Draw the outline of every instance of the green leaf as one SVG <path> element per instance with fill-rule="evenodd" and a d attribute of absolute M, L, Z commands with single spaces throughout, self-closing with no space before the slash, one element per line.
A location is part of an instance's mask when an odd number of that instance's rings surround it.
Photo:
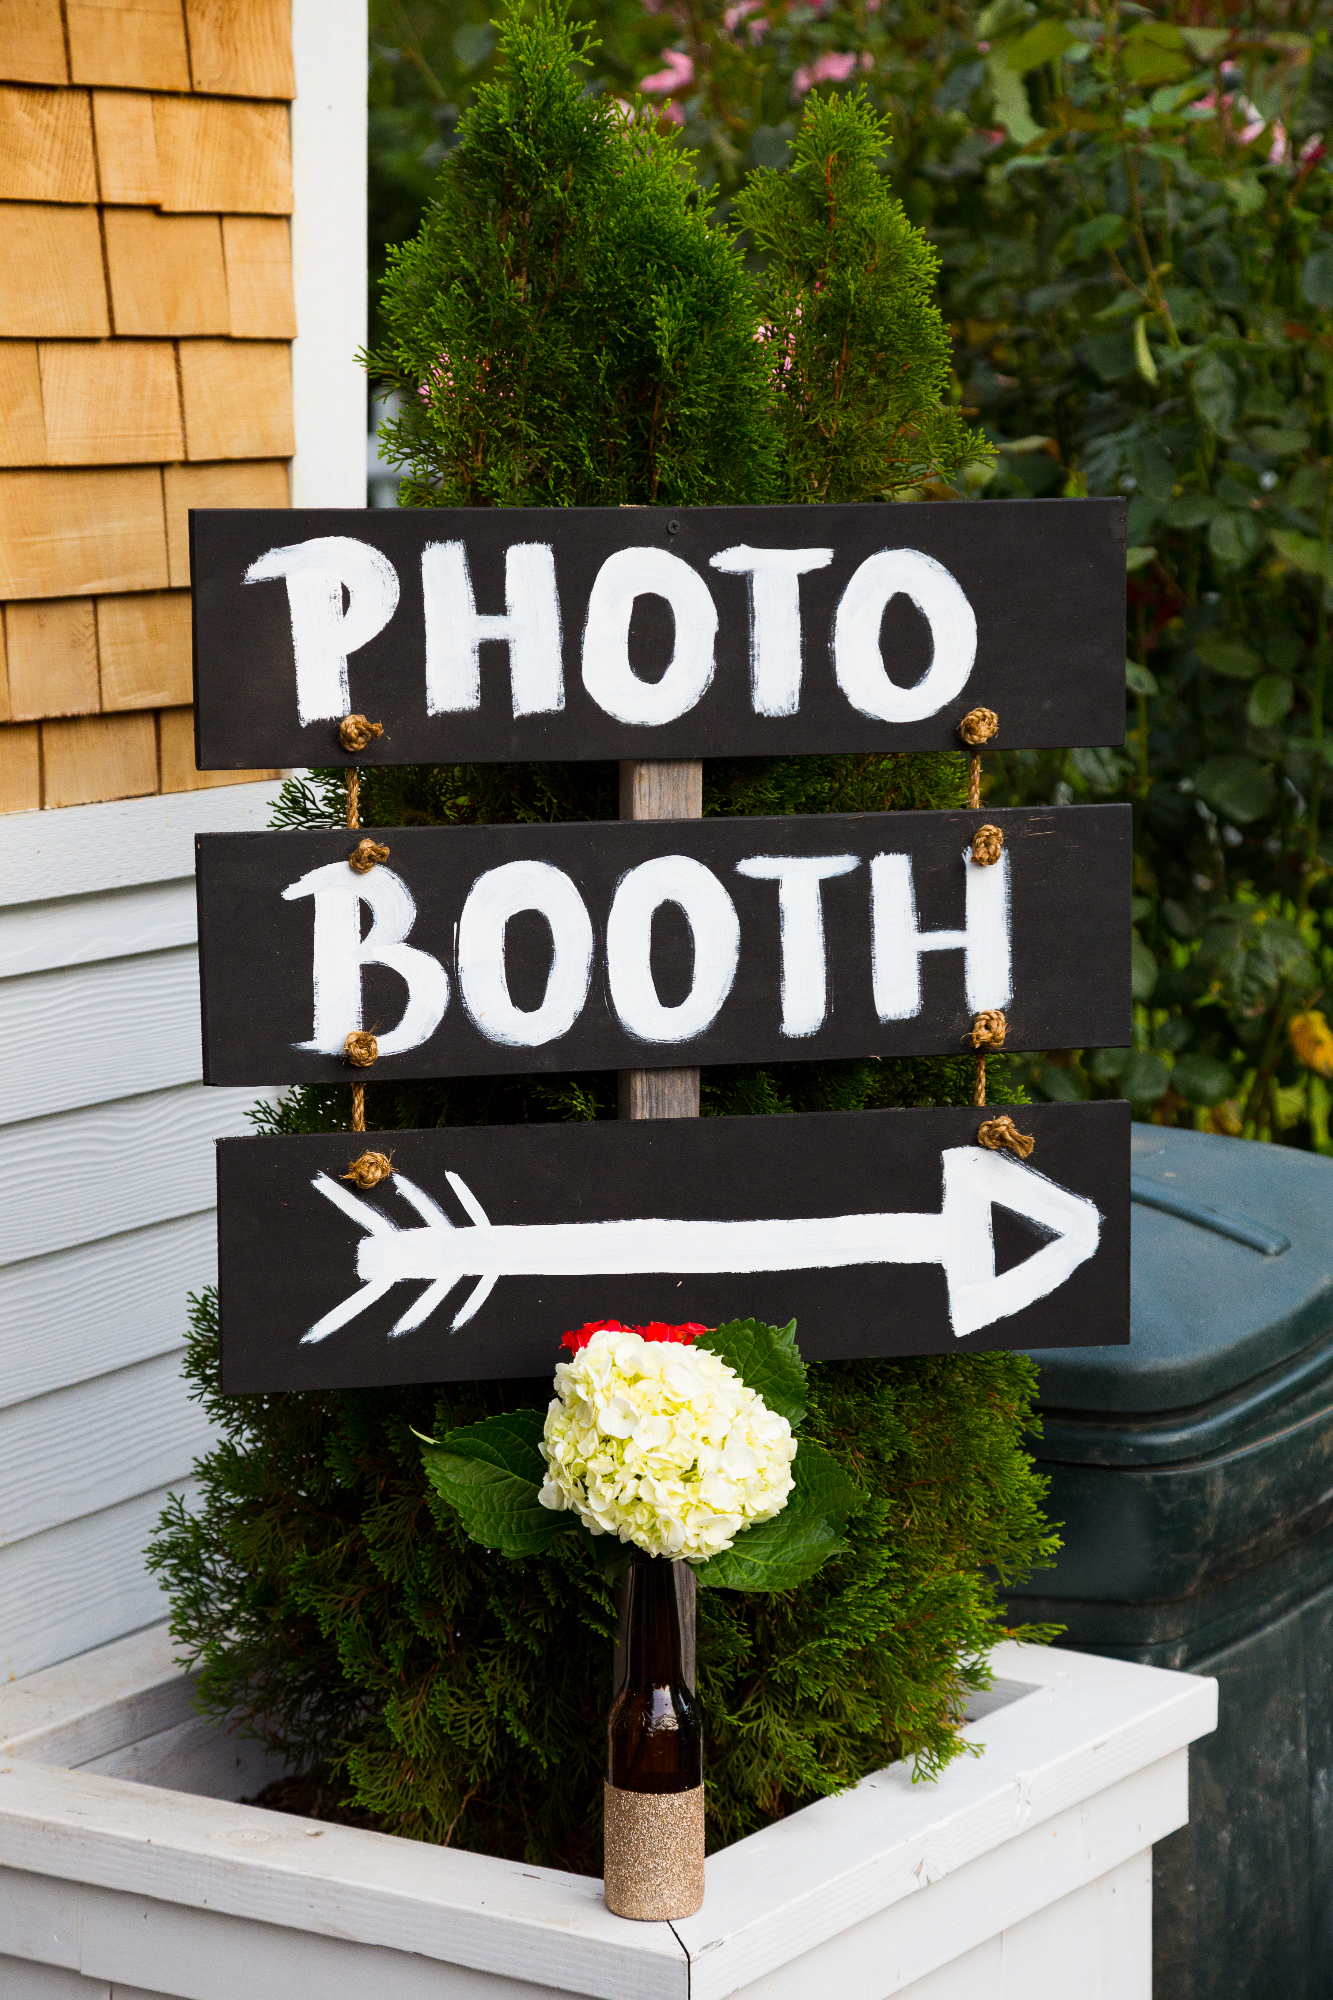
<path fill-rule="evenodd" d="M 1156 546 L 1145 544 L 1128 547 L 1126 558 L 1127 573 L 1132 573 L 1140 568 L 1145 567 L 1157 556 Z"/>
<path fill-rule="evenodd" d="M 1158 975 L 1157 959 L 1136 931 L 1131 937 L 1131 988 L 1133 1000 L 1147 1002 L 1156 984 Z"/>
<path fill-rule="evenodd" d="M 1194 401 L 1202 421 L 1218 436 L 1230 439 L 1235 432 L 1236 382 L 1231 369 L 1215 351 L 1207 349 L 1194 367 L 1192 378 Z"/>
<path fill-rule="evenodd" d="M 545 1476 L 545 1464 L 537 1447 L 543 1431 L 545 1411 L 525 1408 L 448 1432 L 442 1439 L 422 1445 L 422 1456 L 429 1481 L 458 1514 L 467 1533 L 474 1540 L 509 1557 L 529 1556 L 544 1551 L 558 1533 L 580 1526 L 573 1511 L 556 1512 L 540 1505 L 537 1492 Z"/>
<path fill-rule="evenodd" d="M 1208 545 L 1215 559 L 1225 569 L 1239 568 L 1251 559 L 1263 545 L 1264 530 L 1252 511 L 1229 508 L 1226 513 L 1214 519 L 1208 528 Z"/>
<path fill-rule="evenodd" d="M 1171 1082 L 1176 1091 L 1190 1103 L 1211 1106 L 1225 1098 L 1231 1089 L 1232 1077 L 1227 1065 L 1203 1054 L 1193 1053 L 1178 1057 L 1171 1074 Z"/>
<path fill-rule="evenodd" d="M 1306 302 L 1318 309 L 1333 309 L 1333 247 L 1323 246 L 1312 251 L 1303 264 L 1301 275 L 1301 289 Z"/>
<path fill-rule="evenodd" d="M 1152 386 L 1157 386 L 1159 381 L 1158 371 L 1152 355 L 1147 336 L 1148 318 L 1145 314 L 1136 319 L 1134 327 L 1134 347 L 1136 368 L 1141 377 Z"/>
<path fill-rule="evenodd" d="M 1146 696 L 1157 696 L 1160 690 L 1156 678 L 1150 670 L 1141 664 L 1126 660 L 1126 685 L 1128 690 L 1136 694 Z"/>
<path fill-rule="evenodd" d="M 1170 501 L 1166 509 L 1166 520 L 1173 528 L 1192 529 L 1205 525 L 1225 511 L 1224 504 L 1205 494 L 1186 494 Z"/>
<path fill-rule="evenodd" d="M 1202 62 L 1212 63 L 1219 52 L 1231 39 L 1231 29 L 1182 28 L 1180 37 L 1193 54 Z"/>
<path fill-rule="evenodd" d="M 1021 76 L 1009 66 L 1002 51 L 995 51 L 989 56 L 988 69 L 996 116 L 1011 140 L 1020 145 L 1025 145 L 1041 136 L 1041 129 L 1032 118 L 1026 90 Z"/>
<path fill-rule="evenodd" d="M 793 1466 L 794 1489 L 782 1513 L 739 1534 L 731 1549 L 694 1568 L 700 1586 L 745 1590 L 784 1590 L 810 1579 L 828 1558 L 844 1549 L 842 1536 L 848 1518 L 865 1504 L 866 1496 L 829 1453 L 811 1440 L 801 1440 Z"/>
<path fill-rule="evenodd" d="M 1125 39 L 1122 61 L 1125 73 L 1133 81 L 1146 84 L 1173 82 L 1189 74 L 1189 62 L 1181 52 L 1182 38 L 1178 30 L 1166 23 L 1141 23 L 1135 27 Z"/>
<path fill-rule="evenodd" d="M 1077 40 L 1062 20 L 1048 19 L 1039 22 L 1013 42 L 1006 45 L 1002 53 L 1009 68 L 1020 75 L 1060 57 Z"/>
<path fill-rule="evenodd" d="M 1149 1051 L 1135 1050 L 1119 1076 L 1119 1087 L 1122 1095 L 1135 1104 L 1153 1103 L 1162 1096 L 1172 1079 L 1167 1066 L 1161 1056 Z"/>
<path fill-rule="evenodd" d="M 1237 680 L 1250 680 L 1261 671 L 1263 664 L 1261 656 L 1243 641 L 1220 634 L 1207 634 L 1196 641 L 1195 649 L 1202 660 L 1214 671 Z"/>
<path fill-rule="evenodd" d="M 496 44 L 496 30 L 490 22 L 464 23 L 454 32 L 453 41 L 454 53 L 463 71 L 468 72 L 478 67 L 490 56 Z"/>
<path fill-rule="evenodd" d="M 1239 754 L 1210 757 L 1197 772 L 1195 790 L 1213 810 L 1240 824 L 1248 824 L 1263 817 L 1271 810 L 1276 798 L 1276 786 L 1271 772 L 1251 757 Z"/>
<path fill-rule="evenodd" d="M 1318 539 L 1290 529 L 1270 530 L 1270 539 L 1281 555 L 1297 569 L 1306 574 L 1321 575 L 1327 582 L 1333 582 L 1333 552 Z"/>
<path fill-rule="evenodd" d="M 735 1371 L 746 1385 L 760 1395 L 767 1406 L 796 1427 L 807 1413 L 806 1367 L 795 1344 L 795 1321 L 780 1329 L 752 1319 L 729 1322 L 697 1338 L 695 1345 L 710 1350 Z"/>
<path fill-rule="evenodd" d="M 1124 216 L 1111 212 L 1105 212 L 1080 225 L 1073 233 L 1072 246 L 1076 256 L 1085 257 L 1101 249 L 1114 248 L 1128 235 L 1128 226 Z"/>
<path fill-rule="evenodd" d="M 1247 704 L 1247 719 L 1255 728 L 1270 729 L 1277 727 L 1289 712 L 1293 704 L 1294 692 L 1291 681 L 1284 675 L 1266 674 L 1253 684 Z"/>

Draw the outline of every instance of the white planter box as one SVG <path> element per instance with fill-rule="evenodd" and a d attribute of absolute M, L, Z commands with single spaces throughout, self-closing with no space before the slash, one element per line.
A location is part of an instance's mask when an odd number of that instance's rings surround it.
<path fill-rule="evenodd" d="M 965 1732 L 985 1752 L 957 1760 L 937 1782 L 915 1784 L 900 1764 L 745 1840 L 709 1860 L 704 1910 L 678 1924 L 632 1924 L 607 1913 L 598 1881 L 228 1803 L 272 1776 L 260 1752 L 191 1716 L 188 1679 L 174 1668 L 162 1626 L 0 1689 L 0 1992 L 9 2000 L 517 2000 L 578 1994 L 611 2000 L 801 2000 L 832 1992 L 841 2000 L 1149 2000 L 1152 1844 L 1187 1821 L 1187 1744 L 1216 1726 L 1215 1682 L 1090 1656 L 1002 1643 L 993 1658 L 999 1682 Z"/>

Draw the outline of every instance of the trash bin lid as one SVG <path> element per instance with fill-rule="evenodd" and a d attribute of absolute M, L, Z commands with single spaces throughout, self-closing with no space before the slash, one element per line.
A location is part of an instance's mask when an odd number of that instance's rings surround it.
<path fill-rule="evenodd" d="M 1041 1368 L 1040 1403 L 1051 1410 L 1106 1413 L 1161 1412 L 1205 1403 L 1294 1358 L 1333 1327 L 1333 1159 L 1281 1146 L 1135 1123 L 1131 1140 L 1131 1343 L 1125 1347 L 1045 1349 L 1031 1355 Z"/>

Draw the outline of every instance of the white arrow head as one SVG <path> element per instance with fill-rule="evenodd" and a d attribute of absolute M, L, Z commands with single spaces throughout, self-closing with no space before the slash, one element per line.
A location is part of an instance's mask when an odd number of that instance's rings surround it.
<path fill-rule="evenodd" d="M 961 1147 L 943 1151 L 943 1257 L 953 1332 L 961 1338 L 1026 1308 L 1062 1285 L 1098 1248 L 1102 1218 L 1094 1202 L 1056 1184 L 1032 1168 L 980 1147 Z M 992 1212 L 995 1203 L 1053 1233 L 1052 1240 L 1007 1272 L 996 1276 Z"/>

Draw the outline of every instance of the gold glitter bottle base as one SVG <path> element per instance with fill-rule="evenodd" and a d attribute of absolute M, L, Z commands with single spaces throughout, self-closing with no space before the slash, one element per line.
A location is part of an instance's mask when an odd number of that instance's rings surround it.
<path fill-rule="evenodd" d="M 639 1794 L 605 1784 L 605 1899 L 608 1909 L 621 1917 L 652 1922 L 693 1915 L 704 1901 L 704 1786 L 673 1794 Z"/>

